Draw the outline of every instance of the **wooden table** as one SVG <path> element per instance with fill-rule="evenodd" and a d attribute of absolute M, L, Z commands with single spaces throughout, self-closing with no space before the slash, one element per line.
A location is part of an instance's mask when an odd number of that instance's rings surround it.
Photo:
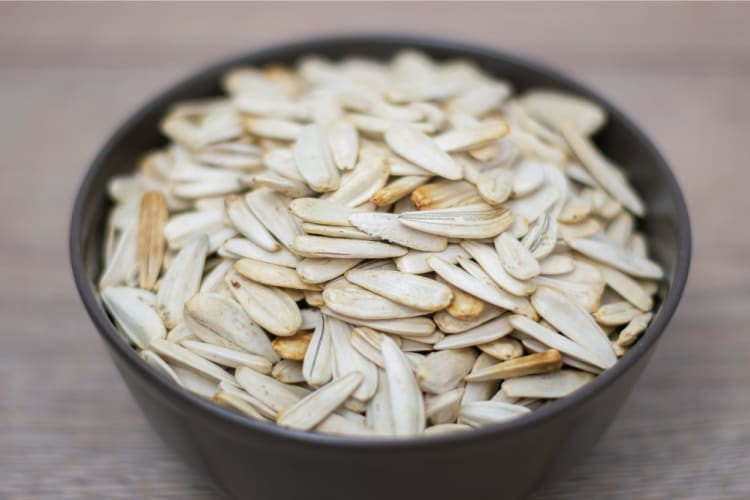
<path fill-rule="evenodd" d="M 68 218 L 75 189 L 94 153 L 114 127 L 143 100 L 190 71 L 217 58 L 290 38 L 345 32 L 415 32 L 471 40 L 526 55 L 562 68 L 611 98 L 640 123 L 662 149 L 683 185 L 691 209 L 695 250 L 690 284 L 681 306 L 648 369 L 610 430 L 589 456 L 564 479 L 543 489 L 535 498 L 698 499 L 750 499 L 750 334 L 747 330 L 750 295 L 750 205 L 748 168 L 750 119 L 750 8 L 746 5 L 565 5 L 373 4 L 118 5 L 0 5 L 0 210 L 0 277 L 0 325 L 0 499 L 147 498 L 213 499 L 212 489 L 163 448 L 125 391 L 74 291 L 67 259 Z"/>

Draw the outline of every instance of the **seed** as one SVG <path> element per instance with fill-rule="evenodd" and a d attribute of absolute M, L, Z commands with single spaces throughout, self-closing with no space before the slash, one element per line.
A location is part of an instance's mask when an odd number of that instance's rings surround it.
<path fill-rule="evenodd" d="M 312 334 L 308 333 L 299 333 L 289 337 L 280 337 L 274 340 L 272 343 L 273 348 L 280 358 L 287 360 L 300 361 L 304 360 L 305 355 L 312 338 Z"/>
<path fill-rule="evenodd" d="M 386 62 L 346 56 L 336 61 L 304 56 L 295 66 L 280 64 L 230 69 L 219 82 L 227 95 L 176 103 L 159 124 L 170 144 L 144 155 L 135 173 L 112 178 L 105 187 L 114 205 L 106 218 L 99 289 L 103 305 L 122 340 L 136 349 L 143 361 L 184 389 L 245 416 L 311 432 L 366 438 L 420 436 L 464 430 L 521 417 L 552 400 L 570 394 L 616 363 L 654 319 L 654 298 L 666 273 L 649 255 L 649 241 L 639 228 L 646 207 L 621 170 L 594 145 L 591 138 L 606 122 L 605 108 L 588 99 L 555 91 L 532 89 L 514 96 L 511 83 L 494 78 L 469 61 L 434 61 L 415 50 L 403 50 Z"/>
<path fill-rule="evenodd" d="M 521 357 L 507 361 L 485 368 L 467 376 L 465 380 L 469 382 L 506 379 L 535 374 L 559 370 L 562 366 L 562 357 L 559 351 L 553 350 L 549 350 L 544 352 Z"/>
<path fill-rule="evenodd" d="M 143 289 L 152 289 L 161 270 L 165 247 L 165 241 L 163 231 L 168 215 L 165 197 L 159 191 L 147 191 L 142 197 L 140 210 L 138 230 L 138 243 L 137 248 L 139 272 L 139 286 Z"/>

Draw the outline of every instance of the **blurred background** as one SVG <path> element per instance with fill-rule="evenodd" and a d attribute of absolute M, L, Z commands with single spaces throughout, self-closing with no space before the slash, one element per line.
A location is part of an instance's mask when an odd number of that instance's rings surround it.
<path fill-rule="evenodd" d="M 750 119 L 750 6 L 746 4 L 386 3 L 239 3 L 0 4 L 0 279 L 0 340 L 0 498 L 160 498 L 213 499 L 211 488 L 177 461 L 159 442 L 125 391 L 72 287 L 67 254 L 68 221 L 75 190 L 89 162 L 112 130 L 141 103 L 178 79 L 212 61 L 279 42 L 315 35 L 394 32 L 453 38 L 527 56 L 560 69 L 609 98 L 646 130 L 668 159 L 684 189 L 691 210 L 695 248 L 690 283 L 681 306 L 649 367 L 612 427 L 591 454 L 565 478 L 541 490 L 534 499 L 572 498 L 649 499 L 745 499 L 750 497 L 750 335 L 747 331 L 747 304 L 750 299 L 748 162 Z"/>

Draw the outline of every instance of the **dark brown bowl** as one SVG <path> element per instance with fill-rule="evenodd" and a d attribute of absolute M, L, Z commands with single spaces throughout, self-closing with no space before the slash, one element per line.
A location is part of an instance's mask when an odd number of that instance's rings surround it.
<path fill-rule="evenodd" d="M 399 36 L 375 36 L 315 39 L 253 52 L 204 69 L 153 99 L 127 120 L 103 147 L 87 172 L 78 193 L 71 222 L 70 247 L 72 270 L 82 301 L 131 393 L 158 434 L 191 467 L 207 476 L 220 490 L 236 498 L 298 499 L 303 498 L 348 499 L 416 498 L 445 499 L 511 499 L 521 497 L 568 468 L 587 453 L 612 420 L 644 368 L 678 304 L 687 280 L 691 250 L 689 218 L 681 191 L 667 164 L 647 137 L 614 106 L 590 90 L 547 67 L 492 50 L 447 41 Z M 549 403 L 523 418 L 465 433 L 404 440 L 362 440 L 299 432 L 244 418 L 189 393 L 156 373 L 121 339 L 97 299 L 94 283 L 101 269 L 100 252 L 106 213 L 109 207 L 105 188 L 108 178 L 131 170 L 142 151 L 165 144 L 157 123 L 169 105 L 179 100 L 220 94 L 219 77 L 226 69 L 239 64 L 292 63 L 303 54 L 316 53 L 335 58 L 352 54 L 384 59 L 403 47 L 419 48 L 437 59 L 469 58 L 494 75 L 510 80 L 520 92 L 529 87 L 554 88 L 585 96 L 604 106 L 610 116 L 606 126 L 595 138 L 598 145 L 624 169 L 646 202 L 649 214 L 641 228 L 649 238 L 653 258 L 662 265 L 666 273 L 653 322 L 633 348 L 612 368 L 569 397 Z"/>

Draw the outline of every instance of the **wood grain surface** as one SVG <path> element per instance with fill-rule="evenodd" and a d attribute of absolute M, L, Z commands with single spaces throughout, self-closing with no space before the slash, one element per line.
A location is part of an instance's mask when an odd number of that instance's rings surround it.
<path fill-rule="evenodd" d="M 684 300 L 647 370 L 609 431 L 595 449 L 565 478 L 540 490 L 534 499 L 750 499 L 750 333 L 747 328 L 750 297 L 750 195 L 750 139 L 750 7 L 746 4 L 299 4 L 0 4 L 0 261 L 0 389 L 0 499 L 214 499 L 210 485 L 187 469 L 160 444 L 131 400 L 108 358 L 74 291 L 67 256 L 68 219 L 76 187 L 95 152 L 115 126 L 142 101 L 185 74 L 217 58 L 282 41 L 319 33 L 409 32 L 463 39 L 529 56 L 562 69 L 610 97 L 649 132 L 672 165 L 687 195 L 694 229 L 694 258 L 690 282 Z"/>

